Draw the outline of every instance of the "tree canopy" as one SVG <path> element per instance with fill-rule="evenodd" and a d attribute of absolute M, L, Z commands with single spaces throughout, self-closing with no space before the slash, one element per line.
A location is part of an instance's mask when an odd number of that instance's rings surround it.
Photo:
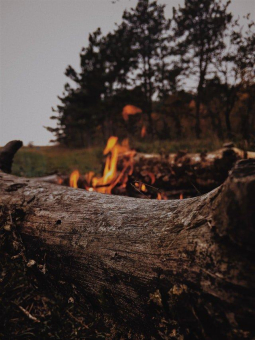
<path fill-rule="evenodd" d="M 212 0 L 185 0 L 184 5 L 174 9 L 172 18 L 165 18 L 164 7 L 156 1 L 138 0 L 136 7 L 124 12 L 122 21 L 113 32 L 103 35 L 99 28 L 89 36 L 87 47 L 82 48 L 80 55 L 80 70 L 76 71 L 71 65 L 66 68 L 65 75 L 72 81 L 65 85 L 63 95 L 59 96 L 60 104 L 54 109 L 55 115 L 50 118 L 57 120 L 57 128 L 48 128 L 55 136 L 55 141 L 71 147 L 81 147 L 103 142 L 111 135 L 116 134 L 121 137 L 132 134 L 132 138 L 139 138 L 142 126 L 146 127 L 147 138 L 169 139 L 184 136 L 202 137 L 210 132 L 219 138 L 239 136 L 248 141 L 254 137 L 255 120 L 252 114 L 254 107 L 254 76 L 252 68 L 254 64 L 254 23 L 247 18 L 247 27 L 243 29 L 229 11 L 230 1 Z M 134 105 L 141 109 L 137 115 L 130 115 L 126 121 L 122 116 L 122 109 L 127 105 Z M 191 91 L 184 84 L 188 80 L 195 84 L 195 90 Z"/>

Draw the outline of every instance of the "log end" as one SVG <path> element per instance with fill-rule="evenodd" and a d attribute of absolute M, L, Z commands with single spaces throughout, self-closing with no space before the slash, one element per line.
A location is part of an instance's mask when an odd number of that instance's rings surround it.
<path fill-rule="evenodd" d="M 13 140 L 6 144 L 0 151 L 0 170 L 7 173 L 11 173 L 13 158 L 16 152 L 23 146 L 23 142 L 19 140 Z"/>
<path fill-rule="evenodd" d="M 221 194 L 216 199 L 213 205 L 213 224 L 217 234 L 221 237 L 226 237 L 236 244 L 249 250 L 254 250 L 255 242 L 255 172 L 255 159 L 245 159 L 236 163 L 227 180 L 221 187 Z"/>

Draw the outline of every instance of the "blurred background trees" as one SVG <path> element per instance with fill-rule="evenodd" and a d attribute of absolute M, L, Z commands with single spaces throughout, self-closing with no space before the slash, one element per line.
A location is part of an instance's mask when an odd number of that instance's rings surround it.
<path fill-rule="evenodd" d="M 63 95 L 59 96 L 60 104 L 53 110 L 55 115 L 50 118 L 57 120 L 57 128 L 47 128 L 55 135 L 55 141 L 70 147 L 82 147 L 105 143 L 109 136 L 116 135 L 122 138 L 131 134 L 133 138 L 158 139 L 202 138 L 209 137 L 223 139 L 242 139 L 249 143 L 253 143 L 255 138 L 255 92 L 254 73 L 255 55 L 254 51 L 255 41 L 254 25 L 247 14 L 247 27 L 241 27 L 228 9 L 230 1 L 210 0 L 185 0 L 184 6 L 174 9 L 172 18 L 165 18 L 163 6 L 154 1 L 138 0 L 136 8 L 124 12 L 122 23 L 104 37 L 99 29 L 90 35 L 88 45 L 80 54 L 80 70 L 76 71 L 71 66 L 67 67 L 65 74 L 71 81 L 65 85 Z"/>

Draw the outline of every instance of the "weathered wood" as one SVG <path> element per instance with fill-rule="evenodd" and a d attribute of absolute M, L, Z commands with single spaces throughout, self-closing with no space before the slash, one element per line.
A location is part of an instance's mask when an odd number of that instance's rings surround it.
<path fill-rule="evenodd" d="M 255 160 L 244 160 L 239 163 L 222 186 L 205 195 L 191 199 L 167 201 L 144 200 L 99 194 L 16 177 L 0 172 L 0 191 L 1 221 L 7 230 L 14 228 L 18 230 L 25 247 L 28 261 L 35 260 L 35 267 L 40 268 L 46 277 L 53 277 L 59 287 L 72 285 L 77 293 L 75 301 L 84 297 L 95 307 L 99 308 L 119 323 L 148 338 L 162 339 L 177 338 L 181 336 L 188 338 L 251 338 L 254 333 L 255 299 L 254 292 L 254 236 L 255 216 L 254 212 L 255 178 Z"/>
<path fill-rule="evenodd" d="M 4 146 L 4 147 L 0 149 L 0 169 L 7 173 L 10 173 L 11 171 L 12 164 L 15 153 L 21 148 L 23 144 L 22 141 L 16 140 L 12 141 L 11 141 Z"/>
<path fill-rule="evenodd" d="M 208 164 L 213 163 L 215 159 L 219 159 L 223 158 L 225 153 L 230 150 L 236 155 L 236 157 L 240 159 L 255 158 L 255 152 L 249 151 L 245 151 L 235 147 L 231 144 L 225 144 L 225 146 L 218 150 L 210 152 L 194 153 L 190 153 L 186 151 L 180 151 L 176 153 L 172 153 L 166 154 L 167 153 L 157 154 L 152 154 L 142 153 L 138 152 L 135 156 L 133 161 L 138 162 L 141 160 L 150 160 L 154 159 L 160 162 L 164 160 L 167 160 L 169 164 L 174 164 L 179 160 L 180 162 L 187 158 L 191 164 L 203 163 Z M 126 155 L 121 153 L 120 158 Z"/>

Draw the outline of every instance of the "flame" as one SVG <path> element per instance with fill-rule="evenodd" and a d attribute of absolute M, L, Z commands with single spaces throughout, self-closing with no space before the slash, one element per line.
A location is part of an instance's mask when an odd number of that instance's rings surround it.
<path fill-rule="evenodd" d="M 57 180 L 57 183 L 61 185 L 63 183 L 63 179 L 59 177 Z"/>
<path fill-rule="evenodd" d="M 130 150 L 128 139 L 124 139 L 120 145 L 118 142 L 118 137 L 111 136 L 108 140 L 103 153 L 106 157 L 106 159 L 103 174 L 101 177 L 96 177 L 94 172 L 90 171 L 80 178 L 80 171 L 76 170 L 71 173 L 69 183 L 71 187 L 78 188 L 78 181 L 86 190 L 91 192 L 94 191 L 102 193 L 111 194 L 113 189 L 118 185 L 119 194 L 121 192 L 121 188 L 125 188 L 129 180 L 129 176 L 133 174 L 134 165 L 133 161 L 136 151 Z M 149 178 L 145 179 L 149 186 L 155 183 L 156 179 L 155 175 L 149 171 L 144 174 Z M 139 182 L 135 182 L 135 187 L 144 193 L 148 193 L 148 189 L 145 183 Z M 157 192 L 157 200 L 168 200 L 167 196 L 163 193 Z M 121 161 L 121 166 L 122 170 L 118 172 L 118 158 L 119 154 L 122 154 Z M 183 194 L 181 194 L 179 199 L 183 199 Z"/>
<path fill-rule="evenodd" d="M 90 181 L 93 190 L 98 192 L 110 194 L 113 188 L 121 181 L 121 187 L 125 187 L 128 180 L 128 176 L 132 174 L 133 170 L 133 162 L 132 160 L 135 154 L 135 151 L 130 151 L 128 139 L 123 140 L 121 145 L 117 143 L 119 137 L 111 136 L 108 140 L 105 148 L 103 153 L 106 157 L 105 165 L 102 177 L 93 177 Z M 123 170 L 118 175 L 117 167 L 118 159 L 118 155 L 121 153 L 125 155 L 123 163 Z M 89 183 L 90 188 L 86 190 L 91 190 L 91 186 Z M 88 175 L 84 175 L 88 178 Z"/>
<path fill-rule="evenodd" d="M 147 126 L 143 125 L 141 131 L 141 137 L 144 138 L 146 134 L 146 127 Z"/>
<path fill-rule="evenodd" d="M 127 105 L 123 108 L 122 113 L 123 118 L 125 121 L 129 121 L 128 120 L 129 115 L 134 115 L 140 113 L 142 113 L 142 110 L 139 108 L 135 106 L 131 105 Z"/>
<path fill-rule="evenodd" d="M 118 140 L 118 137 L 112 136 L 108 139 L 108 140 L 105 148 L 103 152 L 103 155 L 107 155 L 115 146 Z"/>
<path fill-rule="evenodd" d="M 183 197 L 183 193 L 180 194 L 180 198 L 182 201 Z"/>
<path fill-rule="evenodd" d="M 141 186 L 141 191 L 142 191 L 146 192 L 147 190 L 146 191 L 146 186 L 147 185 L 143 184 Z"/>
<path fill-rule="evenodd" d="M 104 171 L 103 176 L 103 184 L 107 184 L 111 182 L 116 176 L 117 172 L 117 166 L 118 154 L 118 150 L 116 146 L 114 146 L 111 151 L 111 155 L 108 157 L 107 157 Z"/>
<path fill-rule="evenodd" d="M 147 175 L 150 177 L 151 181 L 150 185 L 151 184 L 154 184 L 156 180 L 156 178 L 154 174 L 150 172 L 149 171 Z"/>
<path fill-rule="evenodd" d="M 70 176 L 70 180 L 69 183 L 70 187 L 77 188 L 78 188 L 78 185 L 77 185 L 79 177 L 80 177 L 79 171 L 77 170 L 76 170 L 72 172 Z"/>
<path fill-rule="evenodd" d="M 165 193 L 160 192 L 162 193 L 158 192 L 157 196 L 157 200 L 168 200 L 168 198 Z"/>

